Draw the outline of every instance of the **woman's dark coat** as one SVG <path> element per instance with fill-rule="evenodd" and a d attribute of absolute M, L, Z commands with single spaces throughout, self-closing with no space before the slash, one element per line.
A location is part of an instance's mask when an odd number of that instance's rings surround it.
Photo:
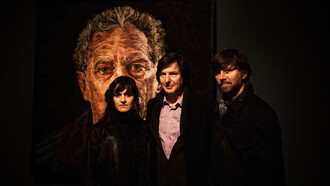
<path fill-rule="evenodd" d="M 89 166 L 88 170 L 89 181 L 89 185 L 117 185 L 124 186 L 139 185 L 143 186 L 148 185 L 147 162 L 146 137 L 144 122 L 136 112 L 122 113 L 116 112 L 111 114 L 111 120 L 102 120 L 93 126 L 89 141 Z"/>

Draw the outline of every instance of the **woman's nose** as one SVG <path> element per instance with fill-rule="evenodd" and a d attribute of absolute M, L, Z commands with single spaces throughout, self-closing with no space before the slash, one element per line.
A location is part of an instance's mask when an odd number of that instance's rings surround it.
<path fill-rule="evenodd" d="M 120 100 L 123 104 L 124 103 L 126 102 L 126 98 L 125 95 L 121 95 Z"/>

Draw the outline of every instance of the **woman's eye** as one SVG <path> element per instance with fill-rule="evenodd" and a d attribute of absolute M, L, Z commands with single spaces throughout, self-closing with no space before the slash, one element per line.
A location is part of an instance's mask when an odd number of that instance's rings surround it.
<path fill-rule="evenodd" d="M 134 95 L 130 94 L 126 94 L 127 97 L 132 97 Z"/>

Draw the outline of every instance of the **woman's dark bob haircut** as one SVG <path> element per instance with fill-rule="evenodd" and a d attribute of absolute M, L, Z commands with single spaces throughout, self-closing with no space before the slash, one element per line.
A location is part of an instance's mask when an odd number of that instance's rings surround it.
<path fill-rule="evenodd" d="M 116 93 L 119 93 L 125 90 L 125 89 L 134 96 L 134 106 L 135 110 L 139 111 L 139 92 L 136 85 L 135 81 L 131 78 L 126 76 L 121 76 L 117 78 L 110 84 L 110 85 L 108 90 L 106 91 L 105 95 L 105 99 L 107 103 L 107 105 L 106 114 L 112 111 L 113 111 L 114 108 L 115 110 L 113 98 Z"/>

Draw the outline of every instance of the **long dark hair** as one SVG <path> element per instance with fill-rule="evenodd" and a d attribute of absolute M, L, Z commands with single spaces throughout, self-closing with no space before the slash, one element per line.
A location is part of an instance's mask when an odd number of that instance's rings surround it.
<path fill-rule="evenodd" d="M 121 76 L 117 78 L 116 78 L 110 85 L 108 89 L 105 94 L 105 99 L 107 103 L 107 107 L 105 113 L 104 118 L 110 118 L 111 113 L 115 111 L 116 110 L 114 104 L 113 98 L 115 94 L 121 92 L 125 90 L 125 89 L 134 96 L 134 101 L 133 99 L 134 105 L 134 107 L 133 108 L 138 112 L 140 108 L 139 103 L 139 92 L 136 85 L 135 81 L 131 78 L 126 76 Z"/>

